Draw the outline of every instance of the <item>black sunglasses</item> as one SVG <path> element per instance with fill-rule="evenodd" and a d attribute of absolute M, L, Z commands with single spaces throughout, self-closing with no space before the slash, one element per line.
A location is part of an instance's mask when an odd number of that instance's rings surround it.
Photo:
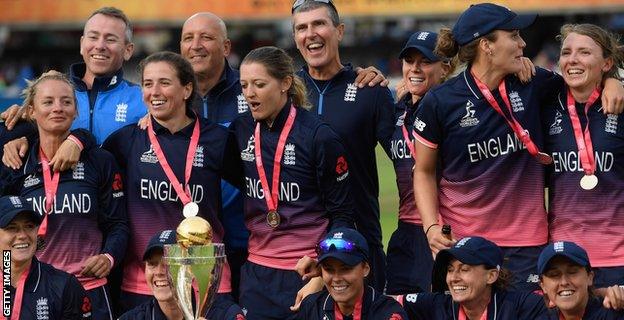
<path fill-rule="evenodd" d="M 311 2 L 317 2 L 324 3 L 330 5 L 336 12 L 337 10 L 335 6 L 332 1 L 333 0 L 296 0 L 293 4 L 291 12 L 291 14 L 294 13 L 295 10 L 306 2 L 310 1 Z"/>

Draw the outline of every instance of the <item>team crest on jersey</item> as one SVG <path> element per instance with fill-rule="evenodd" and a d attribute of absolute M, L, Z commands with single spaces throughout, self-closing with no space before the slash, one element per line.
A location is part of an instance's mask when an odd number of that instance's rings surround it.
<path fill-rule="evenodd" d="M 549 131 L 549 135 L 555 135 L 560 134 L 563 130 L 561 126 L 562 120 L 562 114 L 559 112 L 561 111 L 557 111 L 555 115 L 555 118 L 553 122 L 550 126 Z"/>
<path fill-rule="evenodd" d="M 287 144 L 286 144 L 284 153 L 283 158 L 283 164 L 286 165 L 295 165 L 296 160 L 295 151 L 295 144 L 291 143 Z"/>
<path fill-rule="evenodd" d="M 255 139 L 253 135 L 249 138 L 247 145 L 245 149 L 241 151 L 241 158 L 243 161 L 247 161 L 251 162 L 255 161 Z"/>
<path fill-rule="evenodd" d="M 197 146 L 197 147 L 193 160 L 193 166 L 196 167 L 203 168 L 204 158 L 204 147 L 202 146 Z"/>
<path fill-rule="evenodd" d="M 460 126 L 463 127 L 467 127 L 476 126 L 479 122 L 475 115 L 475 109 L 474 111 L 475 106 L 473 102 L 469 100 L 468 100 L 465 107 L 466 113 L 462 118 L 460 121 Z"/>
<path fill-rule="evenodd" d="M 394 125 L 397 126 L 403 126 L 406 114 L 404 112 L 397 120 L 396 124 Z"/>
<path fill-rule="evenodd" d="M 618 115 L 614 114 L 608 114 L 607 117 L 605 125 L 605 132 L 615 134 L 617 133 L 618 121 Z"/>
<path fill-rule="evenodd" d="M 244 113 L 249 110 L 248 105 L 242 93 L 237 96 L 237 104 L 238 112 L 239 114 Z"/>
<path fill-rule="evenodd" d="M 419 117 L 416 117 L 413 124 L 415 129 L 422 132 L 426 126 L 426 123 L 418 118 Z"/>
<path fill-rule="evenodd" d="M 347 85 L 347 89 L 346 89 L 344 97 L 344 101 L 350 102 L 354 102 L 356 97 L 357 92 L 357 88 L 358 89 L 356 85 L 352 83 L 351 83 Z"/>
<path fill-rule="evenodd" d="M 127 116 L 127 114 L 128 104 L 124 103 L 120 103 L 116 105 L 115 121 L 118 122 L 126 122 Z"/>
<path fill-rule="evenodd" d="M 49 320 L 50 318 L 49 312 L 50 312 L 48 303 L 48 299 L 44 297 L 42 297 L 37 300 L 36 305 L 36 311 L 35 309 L 36 315 L 36 319 L 39 320 Z"/>
<path fill-rule="evenodd" d="M 146 163 L 158 163 L 158 159 L 153 148 L 151 144 L 148 150 L 141 155 L 140 161 Z"/>
<path fill-rule="evenodd" d="M 15 196 L 11 196 L 9 197 L 10 201 L 14 207 L 18 208 L 22 208 L 23 206 L 22 202 L 19 197 Z"/>
<path fill-rule="evenodd" d="M 84 180 L 84 163 L 82 162 L 78 162 L 73 170 L 72 174 L 72 178 L 75 180 Z"/>
<path fill-rule="evenodd" d="M 524 111 L 524 107 L 521 98 L 518 93 L 519 92 L 513 91 L 512 90 L 509 94 L 510 103 L 512 108 L 513 113 L 517 112 Z"/>
<path fill-rule="evenodd" d="M 26 188 L 31 187 L 37 185 L 41 183 L 41 180 L 33 174 L 31 174 L 26 177 L 23 184 L 25 189 Z"/>

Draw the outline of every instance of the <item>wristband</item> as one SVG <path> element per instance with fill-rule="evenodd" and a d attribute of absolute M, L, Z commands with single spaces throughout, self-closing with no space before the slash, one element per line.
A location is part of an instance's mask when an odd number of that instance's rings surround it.
<path fill-rule="evenodd" d="M 439 226 L 439 224 L 437 223 L 435 223 L 431 225 L 426 229 L 425 235 L 427 235 L 430 230 L 433 226 Z"/>

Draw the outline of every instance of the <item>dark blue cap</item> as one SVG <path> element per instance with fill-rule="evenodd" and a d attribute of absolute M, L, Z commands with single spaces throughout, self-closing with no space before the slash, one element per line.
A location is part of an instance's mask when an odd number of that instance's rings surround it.
<path fill-rule="evenodd" d="M 399 59 L 403 59 L 409 50 L 410 49 L 415 49 L 422 53 L 426 58 L 433 62 L 441 60 L 436 54 L 435 56 L 434 52 L 438 36 L 437 33 L 425 31 L 420 31 L 412 34 L 409 38 L 404 47 L 401 51 L 399 55 Z"/>
<path fill-rule="evenodd" d="M 452 30 L 453 37 L 460 46 L 470 43 L 470 42 L 495 30 L 521 30 L 533 24 L 538 14 L 519 15 L 505 7 L 490 3 L 479 3 L 481 4 L 472 5 L 461 14 Z"/>
<path fill-rule="evenodd" d="M 41 223 L 42 217 L 41 215 L 31 209 L 29 204 L 25 198 L 17 196 L 4 196 L 0 198 L 0 228 L 4 228 L 8 226 L 11 221 L 20 213 L 29 213 L 32 220 L 38 225 Z"/>
<path fill-rule="evenodd" d="M 542 251 L 538 259 L 537 266 L 539 275 L 544 274 L 547 270 L 548 264 L 554 257 L 559 256 L 565 257 L 582 267 L 591 268 L 591 267 L 587 252 L 581 247 L 573 242 L 563 241 L 558 241 L 547 245 Z"/>
<path fill-rule="evenodd" d="M 461 263 L 471 265 L 484 265 L 489 268 L 495 268 L 500 269 L 503 263 L 503 252 L 496 244 L 484 238 L 475 236 L 473 237 L 466 237 L 459 240 L 454 246 L 449 249 L 441 250 L 437 255 L 434 263 L 432 283 L 434 291 L 443 291 L 447 289 L 446 280 L 447 267 L 452 258 L 459 260 Z"/>
<path fill-rule="evenodd" d="M 147 260 L 152 253 L 154 249 L 159 249 L 163 250 L 164 245 L 171 244 L 175 244 L 177 241 L 176 234 L 175 230 L 165 230 L 160 232 L 152 237 L 149 242 L 144 252 L 143 257 L 143 261 Z"/>
<path fill-rule="evenodd" d="M 350 266 L 354 266 L 364 261 L 368 261 L 369 249 L 365 238 L 357 231 L 353 229 L 344 227 L 342 228 L 337 228 L 329 232 L 319 244 L 317 247 L 318 259 L 319 263 L 329 258 L 334 258 Z"/>

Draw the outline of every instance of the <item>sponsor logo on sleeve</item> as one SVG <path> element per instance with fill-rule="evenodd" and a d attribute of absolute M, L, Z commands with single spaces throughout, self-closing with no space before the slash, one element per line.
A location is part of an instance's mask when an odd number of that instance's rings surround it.
<path fill-rule="evenodd" d="M 418 118 L 417 116 L 414 121 L 414 128 L 417 130 L 422 132 L 426 126 L 426 123 Z"/>
<path fill-rule="evenodd" d="M 348 175 L 348 165 L 346 160 L 344 156 L 339 156 L 337 160 L 336 169 L 337 176 L 336 180 L 339 181 L 343 181 Z"/>
<path fill-rule="evenodd" d="M 123 196 L 124 195 L 123 190 L 123 185 L 121 175 L 120 173 L 115 173 L 112 185 L 113 195 L 112 193 L 113 198 L 118 198 Z"/>

